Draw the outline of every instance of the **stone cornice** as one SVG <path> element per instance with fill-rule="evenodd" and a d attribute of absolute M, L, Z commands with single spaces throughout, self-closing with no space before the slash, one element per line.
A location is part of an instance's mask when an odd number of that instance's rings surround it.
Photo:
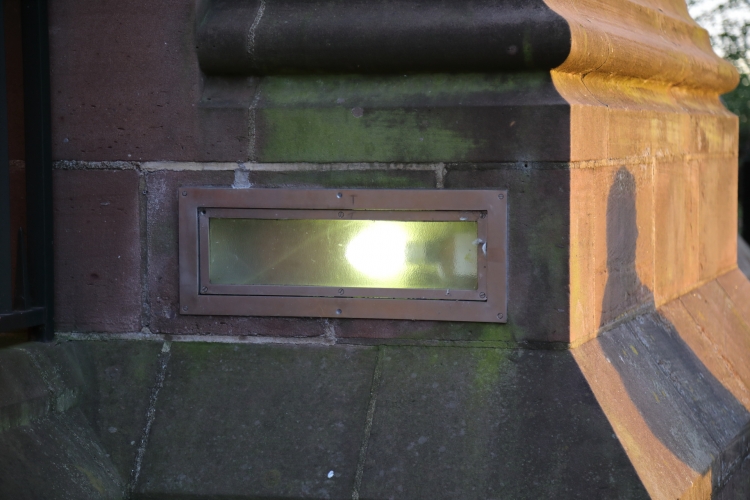
<path fill-rule="evenodd" d="M 322 3 L 299 0 L 213 0 L 199 24 L 197 32 L 198 54 L 202 70 L 208 74 L 260 74 L 342 72 L 356 73 L 485 72 L 550 69 L 563 62 L 570 51 L 570 33 L 567 23 L 540 0 L 509 1 L 505 0 L 477 0 L 470 2 L 455 0 L 402 0 L 389 2 L 380 0 L 330 0 Z"/>
<path fill-rule="evenodd" d="M 404 0 L 392 2 L 358 0 L 315 2 L 296 0 L 212 0 L 197 29 L 197 48 L 201 67 L 206 74 L 263 74 L 341 72 L 365 73 L 438 72 L 486 72 L 554 69 L 563 81 L 566 75 L 583 78 L 593 94 L 599 79 L 608 90 L 613 86 L 667 88 L 717 95 L 730 91 L 739 79 L 733 67 L 713 53 L 707 33 L 690 18 L 683 0 L 537 0 L 522 2 L 483 0 L 468 3 L 449 0 Z M 649 97 L 634 98 L 649 101 Z"/>
<path fill-rule="evenodd" d="M 690 18 L 683 0 L 546 0 L 547 4 L 568 22 L 572 35 L 571 50 L 565 62 L 556 69 L 556 73 L 584 77 L 596 87 L 596 80 L 604 80 L 607 87 L 618 84 L 634 87 L 661 87 L 676 88 L 716 95 L 731 91 L 738 83 L 738 74 L 731 64 L 719 58 L 712 50 L 707 32 Z"/>

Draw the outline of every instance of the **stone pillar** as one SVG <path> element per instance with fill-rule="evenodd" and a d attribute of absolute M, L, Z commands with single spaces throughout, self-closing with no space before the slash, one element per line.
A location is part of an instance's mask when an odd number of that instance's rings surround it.
<path fill-rule="evenodd" d="M 571 51 L 564 63 L 551 71 L 555 87 L 570 105 L 570 164 L 570 341 L 575 344 L 593 338 L 601 328 L 647 304 L 662 305 L 733 269 L 736 263 L 737 121 L 722 105 L 717 96 L 734 88 L 738 78 L 732 66 L 713 55 L 707 34 L 691 20 L 683 2 L 582 2 L 550 1 L 549 5 L 569 21 L 572 35 Z M 611 228 L 634 223 L 636 231 Z M 621 192 L 630 189 L 628 202 Z"/>
<path fill-rule="evenodd" d="M 442 346 L 446 357 L 453 347 L 563 350 L 573 358 L 606 418 L 646 492 L 656 498 L 695 497 L 742 490 L 750 405 L 750 284 L 736 268 L 737 119 L 722 106 L 718 96 L 737 85 L 736 72 L 712 52 L 707 34 L 689 16 L 683 0 L 578 0 L 381 2 L 342 0 L 318 3 L 293 0 L 110 2 L 75 0 L 50 3 L 56 203 L 57 327 L 61 335 L 109 334 L 115 338 L 154 337 L 332 344 Z M 395 321 L 185 316 L 178 308 L 177 187 L 190 185 L 226 187 L 508 189 L 509 205 L 508 324 Z M 541 392 L 550 406 L 554 395 Z"/>

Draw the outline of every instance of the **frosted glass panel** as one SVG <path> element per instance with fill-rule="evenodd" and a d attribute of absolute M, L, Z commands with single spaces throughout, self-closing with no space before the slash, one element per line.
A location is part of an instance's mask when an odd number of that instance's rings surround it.
<path fill-rule="evenodd" d="M 351 288 L 397 288 L 477 290 L 478 266 L 477 222 L 467 222 L 327 220 L 282 220 L 211 218 L 209 222 L 209 276 L 212 284 L 317 286 Z"/>

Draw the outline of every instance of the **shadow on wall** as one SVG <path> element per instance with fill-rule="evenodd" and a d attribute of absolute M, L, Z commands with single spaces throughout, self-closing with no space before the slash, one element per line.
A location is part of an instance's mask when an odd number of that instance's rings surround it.
<path fill-rule="evenodd" d="M 735 438 L 742 433 L 749 416 L 743 405 L 717 380 L 683 340 L 674 326 L 658 312 L 651 312 L 625 322 L 605 333 L 596 340 L 607 359 L 616 370 L 627 393 L 651 433 L 677 458 L 698 474 L 705 474 L 711 467 L 713 485 L 721 484 L 721 460 L 716 456 L 729 448 Z M 607 230 L 607 263 L 608 277 L 602 305 L 602 326 L 641 304 L 654 303 L 653 294 L 640 280 L 636 267 L 636 243 L 638 237 L 635 178 L 624 166 L 616 172 L 609 192 L 606 216 Z M 650 446 L 642 433 L 637 446 Z M 647 462 L 655 457 L 640 458 Z"/>
<path fill-rule="evenodd" d="M 636 200 L 636 182 L 634 176 L 623 166 L 616 172 L 608 194 L 606 217 L 607 263 L 608 278 L 601 308 L 602 326 L 608 323 L 642 304 L 654 304 L 654 294 L 640 280 L 636 267 L 636 252 L 638 235 Z"/>

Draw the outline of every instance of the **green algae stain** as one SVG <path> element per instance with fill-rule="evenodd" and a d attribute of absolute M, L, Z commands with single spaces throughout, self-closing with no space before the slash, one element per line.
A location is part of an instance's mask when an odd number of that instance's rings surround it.
<path fill-rule="evenodd" d="M 451 106 L 471 103 L 478 95 L 486 99 L 489 95 L 498 96 L 510 92 L 531 92 L 549 83 L 549 72 L 521 72 L 506 74 L 423 74 L 380 76 L 348 75 L 320 75 L 267 77 L 263 79 L 260 89 L 260 108 L 293 107 L 316 107 L 322 105 L 340 106 L 349 109 L 356 106 L 381 106 L 386 107 L 432 105 Z"/>
<path fill-rule="evenodd" d="M 175 359 L 186 360 L 190 379 L 195 379 L 200 378 L 211 365 L 213 365 L 217 358 L 215 349 L 218 347 L 224 347 L 219 344 L 195 342 L 186 342 L 182 343 L 174 343 L 171 345 L 172 355 L 172 363 Z"/>
<path fill-rule="evenodd" d="M 499 386 L 512 370 L 510 361 L 511 351 L 499 349 L 476 349 L 471 353 L 475 361 L 469 396 L 466 401 L 466 415 L 487 415 L 488 410 L 494 406 L 492 401 L 497 395 Z M 464 453 L 468 458 L 468 463 L 482 463 L 483 459 L 491 454 L 490 449 L 493 445 L 490 440 L 483 439 L 484 429 L 479 420 L 467 419 L 467 433 L 470 438 L 464 441 L 467 445 L 464 449 Z"/>
<path fill-rule="evenodd" d="M 493 323 L 478 324 L 476 340 L 487 341 L 497 341 L 514 342 L 525 338 L 525 335 L 522 329 L 517 325 L 511 322 L 504 324 L 491 324 Z"/>
<path fill-rule="evenodd" d="M 41 398 L 24 402 L 8 409 L 0 414 L 0 433 L 4 432 L 19 426 L 27 426 L 32 424 L 35 420 L 44 416 L 48 411 L 46 401 Z"/>
<path fill-rule="evenodd" d="M 259 184 L 266 187 L 273 186 L 315 187 L 332 188 L 342 187 L 357 188 L 390 188 L 394 189 L 413 188 L 435 188 L 434 175 L 417 171 L 401 170 L 368 170 L 333 170 L 264 172 Z"/>
<path fill-rule="evenodd" d="M 131 355 L 132 370 L 131 375 L 136 383 L 143 383 L 151 380 L 153 375 L 155 366 L 154 365 L 155 360 L 158 355 L 152 349 L 140 349 Z"/>
<path fill-rule="evenodd" d="M 523 332 L 518 326 L 511 323 L 507 324 L 477 323 L 465 322 L 435 322 L 427 326 L 420 324 L 410 331 L 405 329 L 399 337 L 403 339 L 420 340 L 459 341 L 483 341 L 506 342 L 511 343 L 523 338 Z"/>
<path fill-rule="evenodd" d="M 567 245 L 559 245 L 567 239 L 568 222 L 566 214 L 559 209 L 557 202 L 553 200 L 548 205 L 546 210 L 536 212 L 541 215 L 534 221 L 533 226 L 529 228 L 526 249 L 531 261 L 536 263 L 536 272 L 544 278 L 544 285 L 553 290 L 564 290 L 564 285 L 568 282 L 569 270 L 568 266 L 569 260 Z"/>
<path fill-rule="evenodd" d="M 277 108 L 259 110 L 258 117 L 264 128 L 263 132 L 264 138 L 259 148 L 259 158 L 263 161 L 296 161 L 319 162 L 358 161 L 442 161 L 463 159 L 478 146 L 473 139 L 445 126 L 440 118 L 416 110 L 394 109 L 373 109 L 361 110 L 360 118 L 348 108 L 317 108 L 295 109 Z"/>
<path fill-rule="evenodd" d="M 82 473 L 86 476 L 92 486 L 98 493 L 103 495 L 105 492 L 105 488 L 101 479 L 89 470 L 81 466 L 77 465 L 75 467 Z"/>
<path fill-rule="evenodd" d="M 503 365 L 508 362 L 509 351 L 498 349 L 481 349 L 476 352 L 477 363 L 474 374 L 473 385 L 473 399 L 478 397 L 482 400 L 495 391 L 500 380 Z"/>
<path fill-rule="evenodd" d="M 296 161 L 315 162 L 377 161 L 421 162 L 470 160 L 470 154 L 487 147 L 487 135 L 474 131 L 479 109 L 507 107 L 511 103 L 520 103 L 536 89 L 549 85 L 549 74 L 542 72 L 521 72 L 509 74 L 440 74 L 375 76 L 353 75 L 327 75 L 268 77 L 262 81 L 255 113 L 255 147 L 259 161 L 278 162 Z"/>

